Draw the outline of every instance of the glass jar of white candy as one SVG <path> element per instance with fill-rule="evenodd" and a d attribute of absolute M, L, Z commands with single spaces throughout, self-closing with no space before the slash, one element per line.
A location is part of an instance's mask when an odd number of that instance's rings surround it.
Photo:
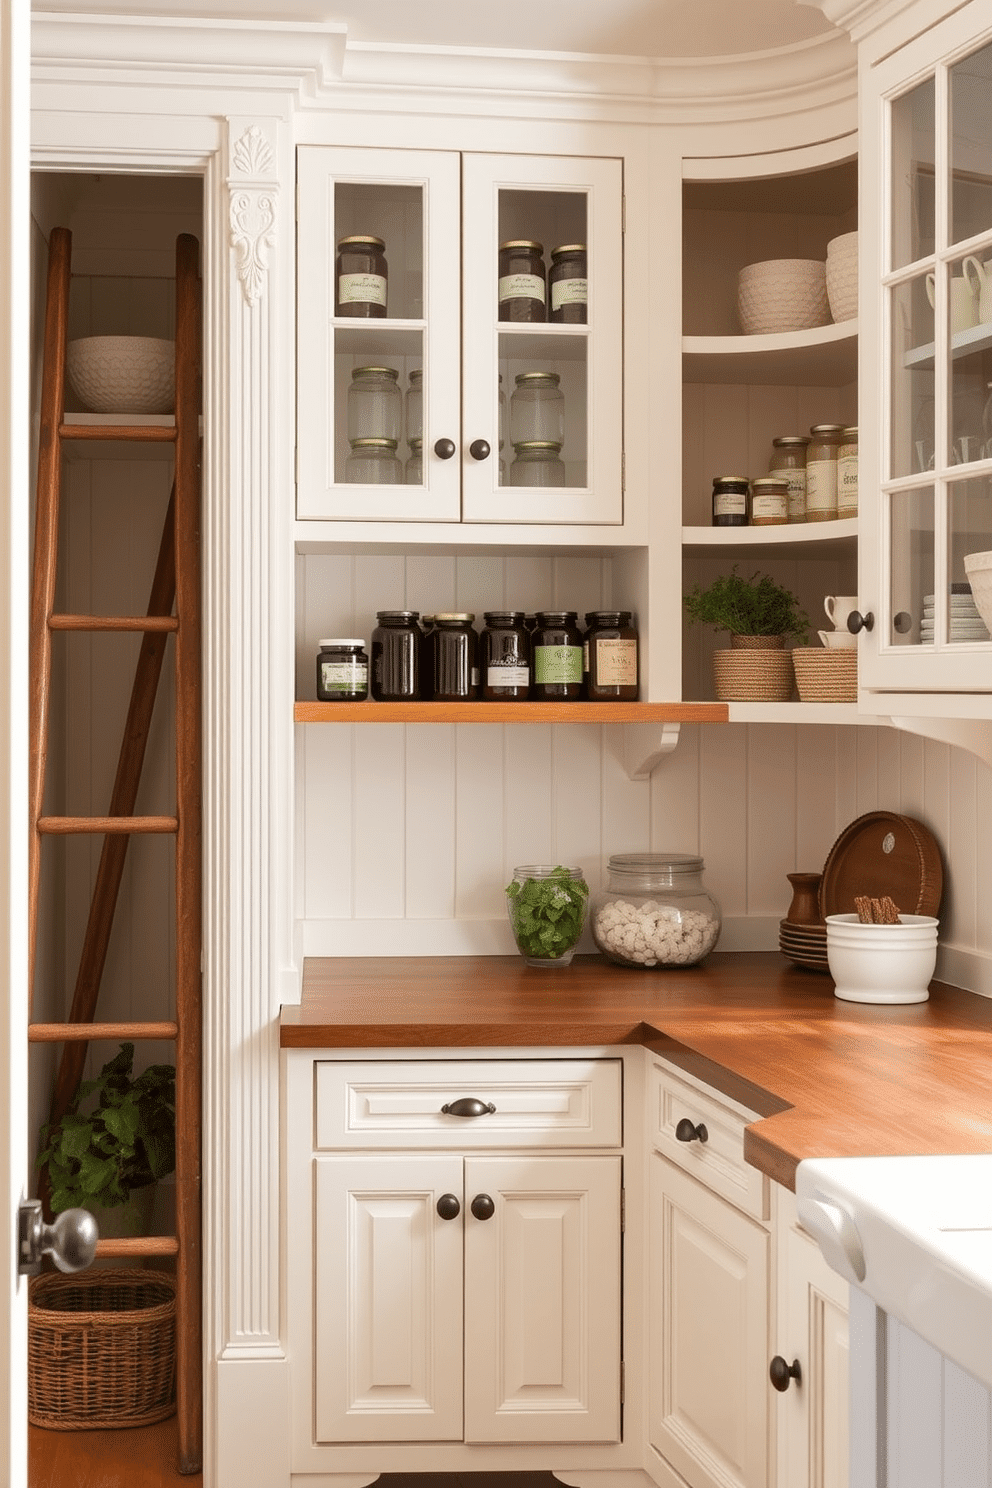
<path fill-rule="evenodd" d="M 621 965 L 647 968 L 692 965 L 703 959 L 715 946 L 721 929 L 721 912 L 718 902 L 702 883 L 703 858 L 684 854 L 613 854 L 608 861 L 608 886 L 592 900 L 591 927 L 596 946 L 610 960 Z"/>

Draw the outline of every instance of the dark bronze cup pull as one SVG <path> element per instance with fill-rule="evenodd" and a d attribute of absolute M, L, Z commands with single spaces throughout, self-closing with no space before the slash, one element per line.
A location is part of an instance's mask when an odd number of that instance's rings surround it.
<path fill-rule="evenodd" d="M 802 1381 L 802 1373 L 800 1364 L 798 1360 L 794 1360 L 791 1367 L 782 1356 L 775 1355 L 771 1361 L 769 1371 L 770 1380 L 774 1388 L 781 1393 L 787 1391 L 793 1378 L 800 1385 Z"/>
<path fill-rule="evenodd" d="M 472 1118 L 495 1113 L 496 1109 L 494 1104 L 484 1102 L 476 1098 L 464 1097 L 442 1106 L 441 1113 L 459 1117 Z"/>
<path fill-rule="evenodd" d="M 484 1193 L 474 1196 L 470 1206 L 471 1212 L 477 1220 L 489 1220 L 495 1212 L 495 1203 L 489 1195 Z"/>
<path fill-rule="evenodd" d="M 460 1212 L 460 1201 L 454 1194 L 446 1193 L 438 1199 L 436 1209 L 439 1216 L 444 1220 L 454 1220 Z"/>
<path fill-rule="evenodd" d="M 689 1118 L 682 1118 L 676 1126 L 675 1133 L 677 1140 L 688 1143 L 697 1140 L 703 1143 L 708 1142 L 708 1132 L 706 1127 L 703 1123 L 693 1124 Z"/>

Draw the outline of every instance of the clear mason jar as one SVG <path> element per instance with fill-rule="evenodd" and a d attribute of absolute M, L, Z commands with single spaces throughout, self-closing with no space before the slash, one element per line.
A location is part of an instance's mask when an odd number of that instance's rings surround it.
<path fill-rule="evenodd" d="M 399 442 L 402 429 L 402 396 L 397 385 L 398 373 L 396 369 L 382 366 L 362 366 L 353 369 L 347 397 L 347 436 L 350 443 L 360 440 L 375 439 L 389 439 Z"/>
<path fill-rule="evenodd" d="M 366 484 L 394 484 L 403 482 L 403 467 L 396 454 L 397 441 L 393 439 L 368 438 L 352 441 L 351 451 L 345 463 L 345 481 L 349 483 Z"/>
<path fill-rule="evenodd" d="M 784 477 L 788 482 L 788 522 L 793 523 L 804 523 L 806 519 L 806 473 L 807 451 L 810 440 L 807 436 L 783 435 L 773 439 L 773 453 L 769 466 L 770 473 Z"/>
<path fill-rule="evenodd" d="M 560 448 L 564 442 L 564 395 L 561 390 L 559 374 L 548 371 L 529 371 L 517 374 L 514 389 L 510 399 L 509 432 L 510 441 L 515 447 L 524 442 L 541 441 L 556 443 Z"/>
<path fill-rule="evenodd" d="M 564 967 L 570 964 L 584 927 L 589 891 L 581 868 L 558 865 L 526 865 L 514 868 L 513 878 L 506 890 L 508 915 L 517 946 L 529 967 Z"/>
<path fill-rule="evenodd" d="M 702 883 L 703 858 L 685 854 L 613 854 L 608 861 L 608 886 L 592 898 L 591 930 L 598 949 L 610 960 L 620 965 L 650 968 L 694 965 L 714 948 L 721 929 L 721 912 L 718 902 Z"/>
<path fill-rule="evenodd" d="M 405 397 L 406 440 L 411 446 L 417 441 L 422 441 L 423 433 L 423 368 L 414 368 L 409 375 L 409 382 Z"/>
<path fill-rule="evenodd" d="M 422 441 L 418 438 L 410 440 L 410 454 L 406 462 L 404 476 L 405 485 L 421 485 L 423 481 Z"/>
<path fill-rule="evenodd" d="M 533 487 L 565 487 L 565 465 L 560 458 L 560 444 L 548 441 L 531 441 L 514 445 L 515 457 L 509 468 L 510 486 Z"/>

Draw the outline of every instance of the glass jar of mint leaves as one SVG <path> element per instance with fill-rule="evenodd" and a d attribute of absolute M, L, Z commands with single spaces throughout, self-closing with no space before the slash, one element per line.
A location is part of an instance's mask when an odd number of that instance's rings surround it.
<path fill-rule="evenodd" d="M 514 869 L 513 879 L 506 889 L 508 913 L 517 946 L 529 967 L 564 967 L 569 965 L 583 930 L 590 891 L 580 868 L 560 865 L 525 865 Z"/>

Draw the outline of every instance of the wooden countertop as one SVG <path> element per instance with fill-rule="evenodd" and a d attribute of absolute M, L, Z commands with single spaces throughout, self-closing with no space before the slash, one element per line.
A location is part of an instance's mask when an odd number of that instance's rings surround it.
<path fill-rule="evenodd" d="M 714 953 L 699 967 L 659 972 L 626 971 L 597 956 L 579 957 L 563 971 L 528 968 L 519 956 L 447 958 L 312 958 L 305 962 L 302 1004 L 282 1010 L 282 1047 L 369 1049 L 499 1047 L 571 1047 L 642 1044 L 762 1115 L 745 1133 L 745 1156 L 755 1167 L 792 1189 L 797 1162 L 808 1157 L 992 1152 L 992 1000 L 935 982 L 926 1003 L 891 1007 L 845 1003 L 835 998 L 829 976 L 794 967 L 777 953 Z"/>

